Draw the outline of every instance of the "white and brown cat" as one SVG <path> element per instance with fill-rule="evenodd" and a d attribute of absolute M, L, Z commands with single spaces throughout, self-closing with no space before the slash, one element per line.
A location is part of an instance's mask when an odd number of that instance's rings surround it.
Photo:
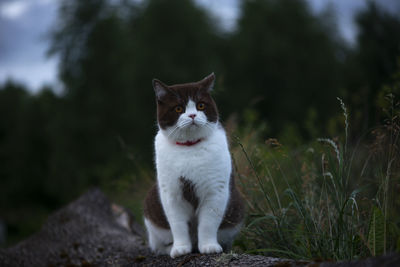
<path fill-rule="evenodd" d="M 198 250 L 201 253 L 218 253 L 230 249 L 234 238 L 239 231 L 244 217 L 244 208 L 243 201 L 235 186 L 229 149 L 225 132 L 220 123 L 216 105 L 210 94 L 214 84 L 215 77 L 213 73 L 199 82 L 168 86 L 157 80 L 152 80 L 156 96 L 158 125 L 159 130 L 155 138 L 155 158 L 157 174 L 157 182 L 148 193 L 144 205 L 144 216 L 151 250 L 158 254 L 169 254 L 173 258 Z"/>

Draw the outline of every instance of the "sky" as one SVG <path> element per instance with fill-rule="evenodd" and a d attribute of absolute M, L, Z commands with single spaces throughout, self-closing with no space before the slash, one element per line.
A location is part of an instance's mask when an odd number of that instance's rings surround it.
<path fill-rule="evenodd" d="M 26 85 L 32 92 L 37 92 L 45 85 L 50 85 L 61 91 L 61 86 L 57 79 L 57 71 L 58 59 L 54 57 L 48 57 L 46 53 L 49 46 L 49 30 L 56 21 L 58 0 L 0 0 L 0 85 L 10 79 Z M 353 15 L 367 5 L 368 0 L 306 0 L 314 13 L 319 14 L 329 7 L 335 12 L 339 31 L 347 42 L 353 44 L 358 30 L 353 22 Z M 240 15 L 240 0 L 194 0 L 198 5 L 207 9 L 218 19 L 222 28 L 228 31 L 234 29 L 237 19 Z M 374 0 L 389 11 L 400 10 L 400 0 Z"/>
<path fill-rule="evenodd" d="M 26 85 L 32 90 L 37 91 L 43 84 L 55 84 L 57 81 L 57 58 L 49 58 L 45 55 L 49 45 L 49 39 L 46 38 L 49 28 L 55 20 L 57 12 L 56 0 L 0 0 L 0 84 L 10 78 Z"/>

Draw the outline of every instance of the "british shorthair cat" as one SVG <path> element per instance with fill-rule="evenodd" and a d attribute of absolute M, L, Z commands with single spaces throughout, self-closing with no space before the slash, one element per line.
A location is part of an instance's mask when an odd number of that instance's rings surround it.
<path fill-rule="evenodd" d="M 244 216 L 244 206 L 243 201 L 235 186 L 231 160 L 226 134 L 220 122 L 216 105 L 210 94 L 214 84 L 215 77 L 213 73 L 199 82 L 180 84 L 168 86 L 158 80 L 153 80 L 157 106 L 157 118 L 159 130 L 155 138 L 155 159 L 157 175 L 157 183 L 149 190 L 144 203 L 144 217 L 148 235 L 149 245 L 152 251 L 158 254 L 168 254 L 173 258 L 196 251 L 203 253 L 219 253 L 230 248 L 234 238 L 240 230 Z"/>

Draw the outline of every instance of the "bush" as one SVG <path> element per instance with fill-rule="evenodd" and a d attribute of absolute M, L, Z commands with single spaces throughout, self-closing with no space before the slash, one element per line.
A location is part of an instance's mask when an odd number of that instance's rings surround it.
<path fill-rule="evenodd" d="M 372 255 L 380 255 L 396 249 L 396 244 L 400 241 L 399 222 L 399 212 L 400 196 L 394 192 L 400 188 L 398 151 L 399 139 L 399 110 L 392 95 L 388 95 L 389 109 L 389 117 L 384 124 L 365 135 L 354 144 L 348 143 L 349 128 L 347 111 L 343 101 L 339 99 L 343 111 L 345 126 L 343 140 L 320 138 L 314 142 L 294 149 L 282 145 L 275 139 L 268 139 L 265 143 L 261 143 L 262 127 L 248 127 L 241 131 L 236 131 L 238 136 L 232 150 L 239 179 L 239 184 L 248 204 L 248 216 L 246 226 L 236 244 L 247 252 L 273 256 L 300 259 L 331 259 L 336 260 L 355 259 Z"/>

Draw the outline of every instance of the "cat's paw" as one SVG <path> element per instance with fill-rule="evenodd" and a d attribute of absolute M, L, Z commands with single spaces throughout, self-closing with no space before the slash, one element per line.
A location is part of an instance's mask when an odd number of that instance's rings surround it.
<path fill-rule="evenodd" d="M 186 254 L 191 253 L 192 249 L 191 245 L 173 245 L 171 250 L 170 253 L 171 258 L 175 258 Z"/>
<path fill-rule="evenodd" d="M 206 254 L 217 253 L 221 253 L 223 250 L 221 246 L 217 243 L 207 243 L 209 244 L 200 245 L 199 248 L 200 253 Z"/>

